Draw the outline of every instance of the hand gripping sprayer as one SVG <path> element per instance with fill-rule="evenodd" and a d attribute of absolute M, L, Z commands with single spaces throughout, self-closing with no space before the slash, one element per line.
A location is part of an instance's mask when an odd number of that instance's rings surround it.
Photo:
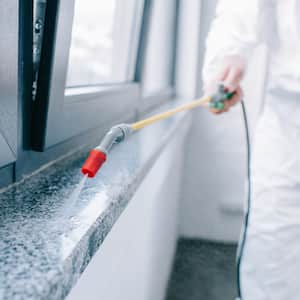
<path fill-rule="evenodd" d="M 210 96 L 206 96 L 202 98 L 185 104 L 178 107 L 137 122 L 132 124 L 120 124 L 113 127 L 108 132 L 104 137 L 100 144 L 96 148 L 92 149 L 89 155 L 82 168 L 82 173 L 90 178 L 94 177 L 98 171 L 105 162 L 108 154 L 111 149 L 114 145 L 122 142 L 128 138 L 132 133 L 145 127 L 161 120 L 166 119 L 180 112 L 188 111 L 200 106 L 207 106 L 221 110 L 224 108 L 224 102 L 232 97 L 233 93 L 226 93 L 224 86 L 220 84 L 217 90 L 214 94 Z"/>

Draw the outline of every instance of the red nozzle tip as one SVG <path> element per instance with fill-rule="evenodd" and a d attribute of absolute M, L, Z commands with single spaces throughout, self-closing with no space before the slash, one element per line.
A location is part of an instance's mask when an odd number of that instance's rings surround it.
<path fill-rule="evenodd" d="M 93 149 L 90 153 L 83 166 L 81 170 L 84 175 L 88 175 L 89 179 L 90 178 L 94 177 L 106 160 L 106 154 L 97 149 Z"/>

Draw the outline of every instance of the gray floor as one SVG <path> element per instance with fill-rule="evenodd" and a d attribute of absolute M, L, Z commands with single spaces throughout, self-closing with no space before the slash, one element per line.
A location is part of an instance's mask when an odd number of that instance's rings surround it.
<path fill-rule="evenodd" d="M 235 299 L 236 291 L 236 278 L 235 259 L 236 245 L 228 245 L 198 240 L 191 240 L 183 239 L 179 241 L 172 274 L 171 276 L 166 300 L 231 300 Z"/>

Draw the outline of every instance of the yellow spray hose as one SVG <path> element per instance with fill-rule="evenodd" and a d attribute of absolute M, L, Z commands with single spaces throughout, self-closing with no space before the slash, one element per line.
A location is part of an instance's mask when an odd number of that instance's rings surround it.
<path fill-rule="evenodd" d="M 210 96 L 205 96 L 205 97 L 198 99 L 188 103 L 182 105 L 178 107 L 159 114 L 153 116 L 140 121 L 134 123 L 130 125 L 132 129 L 132 130 L 136 131 L 141 129 L 158 121 L 166 119 L 180 112 L 191 110 L 197 107 L 201 106 L 205 106 L 211 101 L 212 97 Z"/>

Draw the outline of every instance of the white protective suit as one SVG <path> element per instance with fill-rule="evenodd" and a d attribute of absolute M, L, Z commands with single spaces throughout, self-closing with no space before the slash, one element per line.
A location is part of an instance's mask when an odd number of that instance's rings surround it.
<path fill-rule="evenodd" d="M 252 177 L 251 209 L 249 219 L 239 272 L 241 295 L 241 300 L 300 300 L 300 294 L 300 0 L 219 0 L 216 17 L 212 25 L 207 41 L 207 48 L 203 73 L 205 83 L 216 75 L 225 56 L 238 54 L 248 60 L 251 50 L 259 43 L 266 43 L 270 50 L 270 64 L 264 109 L 258 123 L 254 137 L 251 167 Z"/>

